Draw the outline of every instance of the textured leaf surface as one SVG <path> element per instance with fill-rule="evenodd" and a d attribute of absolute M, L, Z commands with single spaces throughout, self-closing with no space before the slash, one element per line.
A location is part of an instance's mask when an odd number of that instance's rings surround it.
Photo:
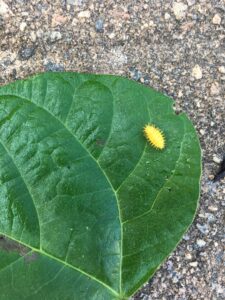
<path fill-rule="evenodd" d="M 100 300 L 115 299 L 125 299 L 134 293 L 155 271 L 177 244 L 193 219 L 199 195 L 199 181 L 201 169 L 200 147 L 194 128 L 184 114 L 177 115 L 173 112 L 171 100 L 155 91 L 123 78 L 114 76 L 67 73 L 46 73 L 0 88 L 0 285 L 0 300 L 35 299 L 88 299 Z M 164 132 L 166 139 L 166 147 L 162 152 L 152 148 L 143 136 L 143 126 L 148 123 L 153 123 Z"/>

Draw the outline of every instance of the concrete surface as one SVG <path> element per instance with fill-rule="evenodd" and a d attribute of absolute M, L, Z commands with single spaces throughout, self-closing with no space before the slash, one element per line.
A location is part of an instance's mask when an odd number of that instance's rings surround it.
<path fill-rule="evenodd" d="M 29 75 L 47 70 L 54 71 L 70 70 L 75 71 L 118 74 L 134 79 L 152 87 L 176 99 L 176 110 L 186 112 L 194 123 L 199 134 L 203 151 L 203 166 L 202 191 L 200 205 L 195 221 L 176 250 L 156 273 L 153 279 L 142 288 L 134 299 L 198 300 L 225 299 L 224 280 L 224 229 L 225 179 L 214 183 L 212 180 L 219 168 L 219 164 L 225 152 L 225 41 L 225 0 L 189 0 L 185 1 L 139 0 L 97 0 L 93 1 L 83 0 L 52 1 L 16 0 L 0 0 L 0 84 L 4 84 Z"/>

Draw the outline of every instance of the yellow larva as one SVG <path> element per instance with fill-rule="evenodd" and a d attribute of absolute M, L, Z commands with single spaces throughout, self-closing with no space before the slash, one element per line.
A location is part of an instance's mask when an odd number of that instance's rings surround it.
<path fill-rule="evenodd" d="M 156 148 L 161 150 L 165 148 L 165 138 L 163 132 L 158 128 L 154 125 L 152 124 L 146 124 L 144 128 L 144 134 L 145 136 L 152 146 Z"/>

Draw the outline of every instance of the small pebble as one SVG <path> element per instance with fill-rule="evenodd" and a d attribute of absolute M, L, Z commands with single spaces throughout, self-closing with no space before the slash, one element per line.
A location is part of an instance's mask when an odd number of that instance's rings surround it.
<path fill-rule="evenodd" d="M 187 260 L 191 260 L 192 259 L 192 255 L 189 253 L 187 253 L 186 252 L 185 257 Z"/>
<path fill-rule="evenodd" d="M 49 38 L 51 43 L 53 43 L 61 39 L 62 37 L 61 33 L 58 31 L 53 31 L 49 33 Z"/>
<path fill-rule="evenodd" d="M 204 240 L 200 239 L 198 239 L 197 242 L 198 247 L 203 247 L 207 244 L 206 243 Z"/>
<path fill-rule="evenodd" d="M 78 0 L 67 0 L 67 4 L 70 5 L 75 5 L 77 1 Z"/>
<path fill-rule="evenodd" d="M 209 173 L 208 179 L 210 180 L 214 180 L 215 176 L 216 175 L 210 174 Z"/>
<path fill-rule="evenodd" d="M 188 263 L 191 265 L 189 266 L 196 267 L 197 267 L 198 263 L 199 262 L 196 261 Z"/>
<path fill-rule="evenodd" d="M 115 37 L 115 33 L 113 32 L 112 32 L 107 36 L 111 39 L 113 39 Z"/>
<path fill-rule="evenodd" d="M 10 10 L 8 5 L 2 0 L 0 0 L 0 15 L 3 15 L 1 16 L 12 14 L 12 12 Z"/>
<path fill-rule="evenodd" d="M 96 33 L 97 32 L 103 32 L 104 30 L 104 23 L 103 19 L 98 19 L 95 24 Z"/>
<path fill-rule="evenodd" d="M 207 234 L 208 232 L 208 226 L 206 224 L 202 225 L 198 223 L 197 222 L 196 226 L 201 233 L 203 234 Z"/>
<path fill-rule="evenodd" d="M 155 21 L 150 20 L 148 24 L 148 26 L 146 23 L 147 27 L 148 27 L 149 24 L 149 28 L 150 27 L 155 27 L 157 25 L 153 22 Z"/>
<path fill-rule="evenodd" d="M 216 220 L 214 215 L 210 213 L 206 213 L 205 215 L 207 219 L 208 222 L 211 223 L 215 222 L 215 220 Z"/>
<path fill-rule="evenodd" d="M 190 238 L 188 234 L 185 234 L 183 237 L 183 239 L 187 241 L 191 239 Z"/>
<path fill-rule="evenodd" d="M 145 10 L 149 8 L 149 5 L 148 4 L 144 4 L 143 7 Z"/>
<path fill-rule="evenodd" d="M 205 130 L 204 129 L 200 129 L 200 134 L 203 135 L 205 134 Z"/>
<path fill-rule="evenodd" d="M 187 0 L 188 5 L 191 6 L 195 4 L 196 2 L 196 0 Z"/>
<path fill-rule="evenodd" d="M 215 206 L 208 206 L 208 210 L 209 210 L 213 212 L 218 211 L 218 208 Z"/>
<path fill-rule="evenodd" d="M 32 42 L 35 42 L 37 38 L 35 33 L 33 30 L 30 35 L 30 38 Z"/>
<path fill-rule="evenodd" d="M 193 69 L 192 70 L 192 76 L 196 79 L 201 79 L 202 77 L 202 70 L 200 66 L 199 65 L 195 65 Z"/>
<path fill-rule="evenodd" d="M 142 72 L 141 72 L 138 70 L 134 68 L 134 70 L 132 67 L 131 71 L 131 75 L 132 79 L 134 79 L 136 81 L 140 80 L 142 76 Z"/>
<path fill-rule="evenodd" d="M 212 20 L 212 23 L 216 25 L 220 25 L 221 21 L 221 18 L 219 14 L 215 14 Z"/>
<path fill-rule="evenodd" d="M 19 56 L 21 60 L 27 60 L 35 54 L 35 48 L 33 47 L 24 47 L 26 48 L 21 48 L 19 52 Z"/>
<path fill-rule="evenodd" d="M 186 13 L 186 11 L 188 7 L 187 5 L 181 2 L 174 2 L 173 7 L 173 12 L 177 20 L 180 20 L 185 17 Z"/>
<path fill-rule="evenodd" d="M 169 13 L 165 13 L 164 17 L 166 21 L 167 20 L 171 18 L 171 17 Z"/>
<path fill-rule="evenodd" d="M 67 17 L 62 15 L 56 14 L 54 14 L 52 18 L 52 27 L 55 27 L 59 25 L 64 25 L 67 21 Z"/>
<path fill-rule="evenodd" d="M 23 23 L 20 23 L 20 31 L 22 31 L 22 33 L 25 29 L 27 25 L 25 22 L 21 22 Z"/>
<path fill-rule="evenodd" d="M 170 271 L 173 269 L 173 262 L 169 260 L 168 260 L 166 264 L 167 266 L 167 270 Z"/>
<path fill-rule="evenodd" d="M 218 95 L 220 92 L 220 87 L 218 82 L 214 82 L 211 86 L 210 90 L 210 94 L 213 95 Z"/>
<path fill-rule="evenodd" d="M 218 164 L 220 164 L 222 161 L 222 159 L 216 155 L 214 153 L 213 157 L 213 161 Z"/>
<path fill-rule="evenodd" d="M 92 31 L 90 31 L 90 35 L 92 39 L 95 39 L 96 37 L 96 32 Z"/>
<path fill-rule="evenodd" d="M 64 67 L 62 65 L 54 63 L 50 61 L 48 62 L 44 65 L 46 71 L 56 72 L 63 71 L 64 71 Z"/>
<path fill-rule="evenodd" d="M 220 73 L 225 74 L 225 67 L 224 66 L 220 66 L 218 69 Z"/>
<path fill-rule="evenodd" d="M 172 283 L 177 283 L 179 281 L 179 277 L 178 276 L 174 276 L 172 280 L 174 282 Z"/>
<path fill-rule="evenodd" d="M 219 284 L 215 284 L 215 288 L 217 292 L 217 294 L 221 295 L 223 298 L 225 295 L 225 290 L 224 286 L 223 286 Z M 214 288 L 213 284 L 212 287 Z"/>
<path fill-rule="evenodd" d="M 78 14 L 78 18 L 90 18 L 91 14 L 90 11 L 86 10 L 87 11 L 82 11 L 79 13 Z"/>
<path fill-rule="evenodd" d="M 183 93 L 182 90 L 179 90 L 178 93 L 178 98 L 179 98 L 183 97 Z"/>

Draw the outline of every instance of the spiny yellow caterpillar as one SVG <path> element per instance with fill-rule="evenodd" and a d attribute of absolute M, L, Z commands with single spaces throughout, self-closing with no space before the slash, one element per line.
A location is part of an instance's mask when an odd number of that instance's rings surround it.
<path fill-rule="evenodd" d="M 163 132 L 158 128 L 154 125 L 152 124 L 146 124 L 144 128 L 144 134 L 145 136 L 152 146 L 156 148 L 161 150 L 165 148 L 165 138 Z"/>

